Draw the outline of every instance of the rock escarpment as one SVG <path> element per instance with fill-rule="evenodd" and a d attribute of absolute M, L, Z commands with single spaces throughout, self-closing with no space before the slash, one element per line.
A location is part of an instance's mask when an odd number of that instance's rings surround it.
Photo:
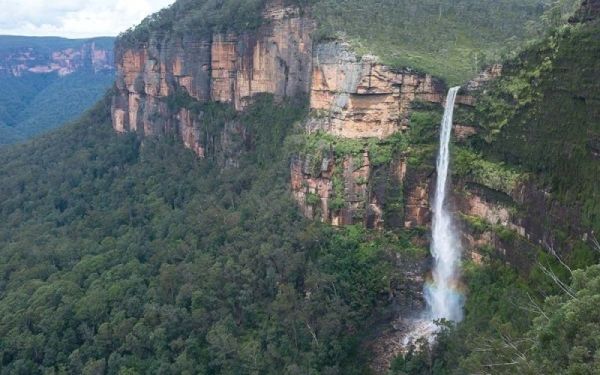
<path fill-rule="evenodd" d="M 380 63 L 372 56 L 359 57 L 343 42 L 327 42 L 313 45 L 311 36 L 316 24 L 297 8 L 284 6 L 281 1 L 272 1 L 263 12 L 264 24 L 255 30 L 241 33 L 216 33 L 206 36 L 165 32 L 152 34 L 146 43 L 137 46 L 121 45 L 116 54 L 118 75 L 112 108 L 113 126 L 119 132 L 136 132 L 149 136 L 172 132 L 177 133 L 185 145 L 201 157 L 207 156 L 207 148 L 229 149 L 231 155 L 240 155 L 232 139 L 248 137 L 244 124 L 227 123 L 220 141 L 208 136 L 202 109 L 194 110 L 188 105 L 215 102 L 225 103 L 236 110 L 243 110 L 256 94 L 271 94 L 277 99 L 308 95 L 311 114 L 304 124 L 307 137 L 321 133 L 338 141 L 350 140 L 361 147 L 359 152 L 341 153 L 331 146 L 319 149 L 318 154 L 302 153 L 291 160 L 291 187 L 293 196 L 305 216 L 336 225 L 362 224 L 371 228 L 428 226 L 431 219 L 429 203 L 434 171 L 431 167 L 419 169 L 408 161 L 419 146 L 391 154 L 383 161 L 374 146 L 393 142 L 398 133 L 403 136 L 411 131 L 411 114 L 415 106 L 424 104 L 442 107 L 447 90 L 445 84 L 431 76 L 408 70 L 392 69 Z M 467 191 L 456 203 L 463 213 L 497 223 L 527 237 L 525 223 L 511 215 L 509 208 L 490 202 L 475 191 Z M 500 76 L 503 67 L 495 65 L 467 85 L 468 90 L 480 89 L 484 83 Z M 456 134 L 460 141 L 474 135 L 474 124 L 456 123 Z M 457 99 L 458 106 L 471 106 L 475 104 L 469 90 Z M 531 234 L 531 241 L 542 241 L 543 235 Z M 466 239 L 472 246 L 476 246 L 479 236 Z M 236 165 L 235 157 L 228 157 L 226 164 Z"/>
<path fill-rule="evenodd" d="M 311 115 L 305 125 L 307 134 L 325 134 L 341 139 L 366 142 L 363 151 L 357 155 L 341 155 L 333 151 L 319 161 L 321 169 L 309 167 L 315 163 L 315 155 L 305 155 L 292 160 L 292 188 L 294 196 L 306 216 L 320 219 L 334 225 L 344 225 L 363 223 L 370 228 L 382 228 L 386 218 L 398 226 L 424 225 L 428 214 L 427 203 L 423 201 L 423 189 L 420 183 L 414 182 L 415 171 L 407 170 L 407 163 L 403 155 L 394 155 L 393 160 L 382 164 L 372 162 L 373 152 L 366 144 L 369 139 L 384 143 L 393 135 L 407 131 L 409 127 L 409 118 L 413 104 L 419 102 L 442 104 L 446 94 L 446 87 L 442 82 L 429 75 L 421 74 L 408 70 L 395 70 L 377 62 L 377 58 L 372 56 L 357 57 L 344 42 L 330 42 L 315 46 L 313 57 L 312 80 L 310 95 Z M 405 192 L 410 204 L 404 213 L 403 196 Z M 403 206 L 387 216 L 390 206 Z M 469 96 L 462 96 L 460 102 L 470 103 Z"/>
<path fill-rule="evenodd" d="M 178 36 L 171 32 L 152 35 L 147 43 L 137 46 L 120 46 L 117 50 L 117 90 L 112 107 L 113 127 L 119 132 L 136 132 L 149 136 L 173 131 L 179 134 L 184 144 L 202 158 L 206 155 L 209 142 L 201 114 L 178 102 L 178 98 L 201 103 L 212 102 L 226 103 L 238 110 L 243 110 L 254 95 L 265 93 L 274 95 L 277 99 L 305 95 L 309 96 L 312 114 L 305 124 L 307 134 L 322 133 L 343 139 L 364 140 L 372 138 L 383 141 L 396 133 L 407 131 L 412 102 L 442 103 L 446 93 L 446 85 L 433 77 L 408 70 L 395 70 L 378 63 L 374 57 L 359 57 L 342 42 L 330 42 L 314 45 L 310 34 L 315 28 L 315 23 L 296 8 L 274 1 L 263 11 L 264 25 L 253 31 L 242 33 L 217 33 L 205 38 L 189 35 Z M 318 162 L 320 168 L 308 167 L 317 158 L 305 155 L 296 157 L 291 165 L 293 195 L 306 216 L 338 225 L 364 223 L 370 227 L 382 227 L 385 219 L 384 204 L 399 200 L 407 173 L 405 161 L 400 158 L 387 165 L 373 164 L 371 150 L 365 148 L 358 156 L 341 156 L 333 152 Z M 408 187 L 410 205 L 407 214 L 408 225 L 423 225 L 428 217 L 422 184 L 416 182 Z M 404 212 L 387 217 L 400 225 L 404 225 Z M 243 137 L 243 126 L 229 126 Z M 408 171 L 410 182 L 415 180 L 413 171 Z"/>
<path fill-rule="evenodd" d="M 368 56 L 359 58 L 349 50 L 349 46 L 336 42 L 318 45 L 315 49 L 310 102 L 311 109 L 320 115 L 309 122 L 308 131 L 320 130 L 345 138 L 386 138 L 408 126 L 408 116 L 412 102 L 416 100 L 441 103 L 445 95 L 445 87 L 442 82 L 428 75 L 417 74 L 408 70 L 394 70 L 377 62 L 376 57 Z"/>
<path fill-rule="evenodd" d="M 306 155 L 294 158 L 291 163 L 292 194 L 306 217 L 323 221 L 336 226 L 362 224 L 369 228 L 383 228 L 384 226 L 396 228 L 410 228 L 429 225 L 431 216 L 429 202 L 429 192 L 433 180 L 431 172 L 409 167 L 406 158 L 402 155 L 397 155 L 387 163 L 379 165 L 374 164 L 369 149 L 365 146 L 365 151 L 359 155 L 336 155 L 332 152 L 317 163 L 320 167 L 316 170 L 312 167 L 314 156 Z"/>
<path fill-rule="evenodd" d="M 44 38 L 40 40 L 24 37 L 11 37 L 5 36 L 0 39 L 0 76 L 20 77 L 27 74 L 48 74 L 55 73 L 61 76 L 66 76 L 82 70 L 90 71 L 94 73 L 114 71 L 114 56 L 112 48 L 107 48 L 106 45 L 112 43 L 112 38 L 108 41 L 102 40 L 69 40 L 57 38 Z"/>
<path fill-rule="evenodd" d="M 293 195 L 305 216 L 312 219 L 318 219 L 337 226 L 364 223 L 367 227 L 374 228 L 383 227 L 383 215 L 382 206 L 386 199 L 386 185 L 372 179 L 375 174 L 388 176 L 396 171 L 391 171 L 389 166 L 380 167 L 371 165 L 368 150 L 359 155 L 336 158 L 333 152 L 320 161 L 320 170 L 311 169 L 311 156 L 297 157 L 291 162 L 291 183 Z M 403 176 L 399 174 L 394 176 L 395 182 L 401 185 Z"/>
<path fill-rule="evenodd" d="M 117 49 L 117 93 L 114 98 L 112 107 L 113 127 L 119 132 L 131 131 L 149 135 L 178 131 L 186 145 L 202 157 L 206 146 L 201 138 L 203 123 L 200 115 L 180 106 L 174 109 L 167 104 L 170 98 L 186 96 L 200 103 L 212 101 L 231 104 L 238 110 L 243 109 L 254 95 L 261 94 L 273 94 L 277 100 L 307 94 L 309 90 L 312 49 L 311 33 L 315 24 L 309 19 L 302 16 L 297 8 L 283 6 L 281 2 L 273 2 L 264 11 L 265 24 L 256 30 L 242 33 L 219 33 L 203 38 L 191 33 L 178 36 L 173 32 L 153 34 L 147 44 L 136 46 L 123 46 Z"/>
<path fill-rule="evenodd" d="M 442 104 L 447 89 L 441 80 L 409 70 L 395 70 L 379 63 L 371 56 L 358 57 L 344 42 L 330 42 L 313 45 L 311 34 L 316 24 L 296 8 L 284 6 L 282 2 L 272 1 L 263 12 L 264 24 L 256 30 L 243 33 L 218 33 L 202 38 L 189 34 L 179 36 L 172 32 L 152 34 L 147 43 L 137 46 L 120 46 L 117 50 L 117 93 L 113 99 L 112 111 L 113 125 L 118 132 L 136 132 L 146 135 L 156 135 L 168 132 L 177 132 L 185 145 L 203 158 L 210 146 L 203 122 L 202 111 L 193 111 L 181 102 L 194 103 L 218 102 L 228 104 L 237 110 L 243 110 L 256 94 L 269 93 L 277 99 L 309 95 L 311 115 L 305 124 L 307 134 L 321 133 L 344 139 L 360 140 L 375 139 L 380 142 L 408 129 L 412 104 L 416 102 Z M 407 170 L 407 162 L 400 156 L 391 163 L 372 163 L 372 150 L 365 148 L 356 156 L 341 155 L 333 151 L 317 162 L 317 156 L 301 155 L 294 159 L 291 166 L 293 194 L 305 216 L 338 225 L 364 223 L 370 227 L 383 227 L 386 202 L 399 206 L 405 181 L 413 181 L 406 189 L 409 203 L 405 218 L 404 209 L 397 209 L 388 219 L 400 225 L 412 226 L 426 224 L 428 216 L 423 183 L 416 181 L 421 174 Z M 243 126 L 228 126 L 244 137 Z M 470 105 L 471 98 L 463 95 L 459 101 Z M 318 162 L 319 168 L 308 166 Z"/>

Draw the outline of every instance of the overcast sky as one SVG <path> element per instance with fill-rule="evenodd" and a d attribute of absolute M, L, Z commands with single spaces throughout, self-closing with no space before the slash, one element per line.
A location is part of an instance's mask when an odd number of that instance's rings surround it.
<path fill-rule="evenodd" d="M 0 35 L 56 36 L 75 38 L 85 38 L 95 36 L 114 36 L 139 22 L 148 15 L 170 5 L 175 0 L 0 0 Z"/>

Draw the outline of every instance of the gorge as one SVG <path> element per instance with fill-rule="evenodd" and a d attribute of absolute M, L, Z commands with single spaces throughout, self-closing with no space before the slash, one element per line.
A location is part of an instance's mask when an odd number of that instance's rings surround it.
<path fill-rule="evenodd" d="M 307 95 L 309 114 L 299 124 L 302 147 L 293 151 L 290 168 L 292 196 L 305 217 L 340 227 L 358 225 L 382 231 L 425 230 L 424 234 L 414 236 L 412 241 L 415 247 L 427 246 L 429 229 L 433 230 L 432 252 L 434 256 L 433 282 L 411 298 L 412 312 L 400 308 L 394 313 L 407 318 L 428 303 L 432 319 L 462 320 L 462 297 L 456 276 L 456 267 L 461 261 L 460 247 L 465 247 L 464 258 L 479 263 L 495 248 L 491 256 L 512 264 L 522 272 L 530 272 L 540 249 L 584 247 L 580 238 L 591 238 L 591 228 L 559 238 L 556 231 L 548 230 L 569 215 L 578 215 L 568 205 L 543 192 L 532 176 L 476 153 L 468 145 L 487 136 L 480 117 L 478 101 L 486 98 L 488 88 L 505 74 L 506 67 L 493 65 L 465 85 L 465 90 L 451 89 L 443 117 L 442 104 L 446 95 L 446 85 L 441 79 L 406 68 L 395 68 L 382 64 L 375 55 L 358 55 L 349 43 L 339 40 L 313 41 L 313 33 L 319 26 L 302 8 L 279 1 L 269 1 L 260 16 L 266 22 L 251 31 L 209 34 L 202 39 L 190 34 L 177 35 L 174 31 L 152 33 L 139 45 L 129 42 L 117 49 L 117 91 L 112 100 L 113 127 L 120 133 L 132 132 L 153 137 L 175 133 L 198 157 L 216 160 L 224 168 L 238 167 L 258 136 L 234 114 L 227 115 L 216 133 L 211 128 L 206 103 L 218 103 L 242 114 L 259 97 L 269 95 L 279 104 Z M 402 276 L 421 289 L 427 266 L 414 260 L 412 268 L 401 271 Z M 458 183 L 450 189 L 446 185 L 450 156 L 449 142 L 454 124 L 458 146 L 453 150 L 456 167 L 451 172 Z M 435 129 L 440 123 L 436 116 L 442 117 L 440 154 L 435 175 Z M 452 225 L 446 211 L 446 192 L 457 208 L 458 223 Z M 541 224 L 540 219 L 553 210 L 570 214 L 550 214 L 552 224 Z M 397 342 L 403 342 L 403 327 L 390 335 Z M 452 118 L 455 99 L 458 106 L 456 120 Z M 387 357 L 383 368 L 391 364 Z"/>
<path fill-rule="evenodd" d="M 115 39 L 111 37 L 77 40 L 54 37 L 40 37 L 6 36 L 0 35 L 0 146 L 24 141 L 36 135 L 53 129 L 79 117 L 82 113 L 99 100 L 111 86 L 114 80 L 114 63 L 113 46 Z"/>
<path fill-rule="evenodd" d="M 600 82 L 600 2 L 525 0 L 384 0 L 180 0 L 117 37 L 114 51 L 116 82 L 103 98 L 77 121 L 24 143 L 0 149 L 0 373 L 39 374 L 131 375 L 135 374 L 328 375 L 596 374 L 598 366 L 600 251 L 597 235 L 600 231 Z"/>

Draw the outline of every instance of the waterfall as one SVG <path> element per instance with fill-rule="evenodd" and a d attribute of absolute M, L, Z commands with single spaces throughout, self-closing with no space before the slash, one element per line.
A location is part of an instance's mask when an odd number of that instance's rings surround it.
<path fill-rule="evenodd" d="M 463 317 L 462 307 L 464 298 L 458 288 L 459 266 L 461 255 L 461 247 L 451 215 L 446 206 L 447 186 L 450 157 L 449 147 L 452 129 L 455 100 L 460 87 L 450 88 L 446 101 L 445 112 L 441 126 L 440 143 L 437 161 L 437 179 L 435 195 L 433 205 L 433 222 L 431 252 L 434 259 L 434 265 L 432 275 L 432 281 L 425 287 L 425 296 L 429 310 L 429 318 L 434 320 L 445 319 L 451 321 L 461 321 Z"/>

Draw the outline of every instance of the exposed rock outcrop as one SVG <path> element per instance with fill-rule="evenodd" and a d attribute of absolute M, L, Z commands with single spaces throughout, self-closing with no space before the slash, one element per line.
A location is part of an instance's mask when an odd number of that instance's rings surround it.
<path fill-rule="evenodd" d="M 265 93 L 273 94 L 277 99 L 308 94 L 310 82 L 310 71 L 312 52 L 312 41 L 310 35 L 314 28 L 314 22 L 300 15 L 298 8 L 283 6 L 280 1 L 274 1 L 264 10 L 265 24 L 257 30 L 240 34 L 231 33 L 214 35 L 204 38 L 189 33 L 179 37 L 172 33 L 152 35 L 149 43 L 135 48 L 121 46 L 117 51 L 117 94 L 114 98 L 112 107 L 113 127 L 119 132 L 133 131 L 148 135 L 158 134 L 174 130 L 181 134 L 185 145 L 202 157 L 204 146 L 199 136 L 201 132 L 201 116 L 188 111 L 182 114 L 180 108 L 173 110 L 167 105 L 169 98 L 186 95 L 198 102 L 212 101 L 232 104 L 238 110 L 243 109 L 254 95 Z"/>
<path fill-rule="evenodd" d="M 366 223 L 367 227 L 376 228 L 381 227 L 383 222 L 383 213 L 379 201 L 378 194 L 369 188 L 369 183 L 372 179 L 374 169 L 370 162 L 368 151 L 359 156 L 347 156 L 337 160 L 332 152 L 323 158 L 318 171 L 312 170 L 310 156 L 304 158 L 298 157 L 293 159 L 291 164 L 292 182 L 292 192 L 304 215 L 313 219 L 319 219 L 337 226 L 359 223 Z M 331 204 L 335 196 L 344 207 L 337 207 Z M 339 188 L 334 185 L 341 184 Z"/>
<path fill-rule="evenodd" d="M 312 82 L 310 94 L 310 106 L 312 114 L 305 124 L 307 133 L 324 132 L 340 138 L 358 140 L 372 138 L 383 140 L 396 133 L 408 130 L 412 108 L 416 102 L 443 104 L 447 89 L 442 82 L 428 75 L 417 73 L 410 70 L 395 70 L 379 63 L 374 56 L 358 57 L 347 44 L 340 42 L 329 42 L 315 46 L 313 57 Z M 336 226 L 363 222 L 367 227 L 382 228 L 386 218 L 396 226 L 414 227 L 426 225 L 430 217 L 428 195 L 430 179 L 421 172 L 409 170 L 406 161 L 399 157 L 390 165 L 372 168 L 367 147 L 365 153 L 357 166 L 357 157 L 339 156 L 332 152 L 328 161 L 341 166 L 343 171 L 336 180 L 341 186 L 336 189 L 331 182 L 333 178 L 331 168 L 315 172 L 302 167 L 311 162 L 310 157 L 296 159 L 292 164 L 292 188 L 294 196 L 307 217 L 317 217 Z M 475 101 L 469 94 L 459 96 L 457 103 L 471 106 Z M 307 202 L 307 198 L 316 195 L 321 200 L 317 210 Z M 338 191 L 335 204 L 331 205 L 333 190 L 342 190 L 344 194 L 342 201 Z M 377 174 L 385 169 L 387 174 L 378 178 Z M 465 128 L 464 137 L 469 135 L 470 129 Z"/>
<path fill-rule="evenodd" d="M 415 102 L 443 104 L 447 89 L 444 84 L 435 78 L 408 70 L 395 70 L 381 64 L 372 56 L 358 57 L 342 42 L 329 42 L 313 47 L 311 36 L 315 23 L 295 9 L 274 1 L 266 8 L 262 16 L 269 21 L 255 31 L 239 34 L 216 34 L 203 38 L 188 34 L 178 37 L 169 33 L 153 35 L 148 43 L 137 48 L 128 47 L 117 49 L 117 91 L 112 105 L 113 127 L 120 132 L 134 131 L 148 136 L 175 131 L 186 146 L 202 158 L 216 148 L 232 149 L 224 164 L 236 165 L 235 156 L 240 154 L 229 141 L 234 133 L 243 139 L 247 136 L 243 124 L 232 123 L 225 126 L 223 138 L 218 141 L 207 136 L 203 123 L 203 114 L 180 105 L 173 106 L 171 102 L 183 96 L 199 103 L 213 101 L 227 103 L 239 110 L 244 109 L 254 95 L 268 93 L 280 98 L 309 94 L 312 115 L 305 125 L 308 133 L 319 131 L 350 139 L 385 138 L 408 129 L 411 110 Z M 336 155 L 332 149 L 319 156 L 304 155 L 294 158 L 291 163 L 291 183 L 293 195 L 304 215 L 336 225 L 362 223 L 371 228 L 382 228 L 386 223 L 398 227 L 419 227 L 429 225 L 431 220 L 429 201 L 434 173 L 428 169 L 411 169 L 403 156 L 398 154 L 388 165 L 373 165 L 368 148 L 361 155 Z M 527 236 L 524 226 L 512 216 L 507 208 L 492 204 L 473 193 L 467 200 L 458 202 L 462 212 L 505 226 Z M 474 99 L 470 93 L 501 74 L 502 67 L 495 64 L 468 85 L 468 91 L 457 99 L 459 105 L 474 105 Z M 473 135 L 475 128 L 469 125 L 456 124 L 457 139 L 463 140 Z"/>
<path fill-rule="evenodd" d="M 375 57 L 369 56 L 359 58 L 349 50 L 349 46 L 338 41 L 319 45 L 315 48 L 310 102 L 311 108 L 317 115 L 308 124 L 308 131 L 320 130 L 345 138 L 367 138 L 374 137 L 383 139 L 408 126 L 408 116 L 411 103 L 416 100 L 439 103 L 444 99 L 446 89 L 442 82 L 428 75 L 419 74 L 409 71 L 397 71 L 378 63 Z"/>
<path fill-rule="evenodd" d="M 430 225 L 432 216 L 430 204 L 431 193 L 433 190 L 434 178 L 434 174 L 425 170 L 410 170 L 404 186 L 405 190 L 405 216 L 404 227 L 409 228 L 422 227 Z"/>
<path fill-rule="evenodd" d="M 493 64 L 481 72 L 477 77 L 467 83 L 467 90 L 472 91 L 480 89 L 486 83 L 500 77 L 502 74 L 503 66 L 500 64 Z"/>
<path fill-rule="evenodd" d="M 254 95 L 267 92 L 278 98 L 308 94 L 313 115 L 306 123 L 306 132 L 323 131 L 336 136 L 355 139 L 372 138 L 384 139 L 408 127 L 411 108 L 414 102 L 443 103 L 446 93 L 446 85 L 432 77 L 407 70 L 393 70 L 381 64 L 373 57 L 358 57 L 342 42 L 330 42 L 313 46 L 310 34 L 315 28 L 314 22 L 300 14 L 297 8 L 283 6 L 281 2 L 275 0 L 264 10 L 263 17 L 268 21 L 255 32 L 218 34 L 202 39 L 192 35 L 177 37 L 169 33 L 153 35 L 148 43 L 137 48 L 118 48 L 117 53 L 117 92 L 112 105 L 113 126 L 119 132 L 133 131 L 146 135 L 174 132 L 179 134 L 185 145 L 201 157 L 206 157 L 208 146 L 201 114 L 179 105 L 172 109 L 168 102 L 175 98 L 188 97 L 197 102 L 215 101 L 230 104 L 240 111 Z M 293 194 L 304 214 L 337 225 L 364 223 L 367 227 L 382 228 L 386 218 L 397 225 L 417 226 L 426 225 L 429 215 L 426 188 L 414 172 L 410 172 L 412 184 L 407 185 L 408 204 L 405 211 L 401 201 L 391 210 L 385 204 L 402 199 L 407 169 L 406 161 L 397 160 L 392 165 L 373 167 L 367 148 L 362 156 L 342 156 L 332 153 L 317 162 L 310 155 L 293 159 L 291 169 Z M 472 98 L 463 95 L 458 102 L 471 104 Z"/>
<path fill-rule="evenodd" d="M 465 222 L 462 233 L 465 247 L 471 257 L 477 259 L 481 257 L 480 249 L 492 247 L 497 250 L 495 256 L 499 256 L 523 271 L 527 271 L 535 260 L 536 248 L 554 251 L 564 255 L 572 251 L 573 241 L 565 241 L 564 232 L 585 241 L 590 235 L 582 224 L 579 210 L 565 206 L 549 193 L 535 184 L 532 180 L 523 180 L 510 195 L 476 184 L 463 181 L 457 182 L 454 196 L 457 213 L 475 218 L 488 227 L 474 230 Z"/>
<path fill-rule="evenodd" d="M 21 41 L 22 47 L 0 48 L 0 76 L 7 76 L 20 77 L 26 74 L 48 74 L 55 73 L 61 76 L 66 76 L 81 70 L 87 70 L 96 73 L 114 71 L 114 55 L 112 49 L 102 47 L 99 43 L 94 40 L 69 41 L 59 39 L 55 48 L 52 43 L 48 43 L 49 47 L 33 47 L 38 43 L 30 42 L 30 46 L 26 46 L 27 40 Z M 71 46 L 63 48 L 62 44 L 70 44 Z"/>

